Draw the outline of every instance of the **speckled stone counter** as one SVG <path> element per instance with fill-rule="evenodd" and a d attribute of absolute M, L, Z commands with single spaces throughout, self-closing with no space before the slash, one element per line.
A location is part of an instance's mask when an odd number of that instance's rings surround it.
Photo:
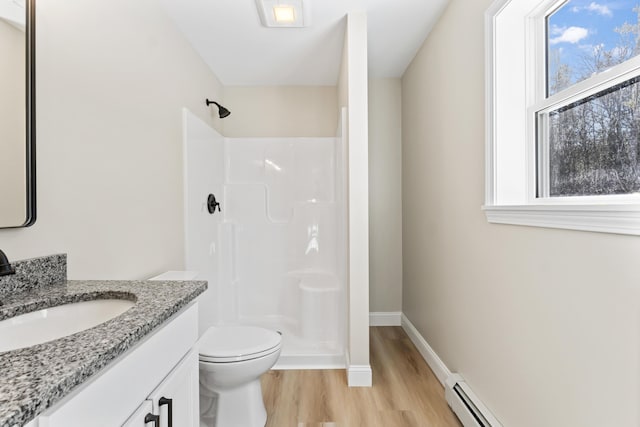
<path fill-rule="evenodd" d="M 12 265 L 15 269 L 15 274 L 4 276 L 0 276 L 0 304 L 5 297 L 13 295 L 19 292 L 28 291 L 49 286 L 53 284 L 65 283 L 67 276 L 67 257 L 65 253 L 12 262 Z"/>
<path fill-rule="evenodd" d="M 135 301 L 135 305 L 119 316 L 93 328 L 50 342 L 0 354 L 0 427 L 21 426 L 34 418 L 133 346 L 148 334 L 192 301 L 207 288 L 206 282 L 199 281 L 177 282 L 151 281 L 66 281 L 61 283 L 3 296 L 0 308 L 0 320 L 43 308 L 74 302 L 110 298 L 120 298 Z"/>

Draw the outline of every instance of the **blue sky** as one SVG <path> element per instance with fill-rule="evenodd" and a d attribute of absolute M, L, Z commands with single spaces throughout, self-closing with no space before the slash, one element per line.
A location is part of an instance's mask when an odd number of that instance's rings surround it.
<path fill-rule="evenodd" d="M 558 51 L 560 56 L 560 62 L 569 64 L 574 71 L 573 80 L 577 80 L 577 75 L 582 74 L 581 64 L 585 55 L 591 55 L 594 49 L 601 44 L 606 50 L 614 49 L 619 43 L 620 37 L 614 30 L 626 23 L 637 24 L 637 14 L 632 10 L 640 4 L 640 0 L 598 0 L 570 0 L 549 17 L 548 25 L 549 49 Z M 553 60 L 550 64 L 553 73 Z"/>

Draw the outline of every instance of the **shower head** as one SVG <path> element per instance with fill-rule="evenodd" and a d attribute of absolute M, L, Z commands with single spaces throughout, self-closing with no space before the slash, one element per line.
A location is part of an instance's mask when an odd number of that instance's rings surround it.
<path fill-rule="evenodd" d="M 212 104 L 215 104 L 218 108 L 219 112 L 219 116 L 221 119 L 227 117 L 231 114 L 229 110 L 217 103 L 217 102 L 206 99 L 206 105 L 208 106 Z"/>

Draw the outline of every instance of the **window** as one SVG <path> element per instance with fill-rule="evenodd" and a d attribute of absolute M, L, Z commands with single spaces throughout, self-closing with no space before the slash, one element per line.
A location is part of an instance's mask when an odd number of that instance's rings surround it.
<path fill-rule="evenodd" d="M 640 8 L 630 2 L 616 2 L 604 0 L 497 0 L 487 12 L 487 177 L 485 210 L 489 222 L 539 226 L 640 235 Z"/>

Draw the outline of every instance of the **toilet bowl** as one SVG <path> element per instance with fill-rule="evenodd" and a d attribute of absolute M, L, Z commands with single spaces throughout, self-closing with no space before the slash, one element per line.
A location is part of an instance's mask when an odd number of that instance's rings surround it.
<path fill-rule="evenodd" d="M 278 359 L 282 345 L 282 335 L 278 332 L 260 327 L 242 326 L 212 326 L 204 333 L 198 342 L 199 360 L 200 418 L 200 427 L 265 427 L 267 416 L 261 392 L 260 377 L 275 365 Z M 148 280 L 196 280 L 199 273 L 194 271 L 168 271 Z"/>
<path fill-rule="evenodd" d="M 198 342 L 199 360 L 200 402 L 200 427 L 262 427 L 266 424 L 267 416 L 261 392 L 260 377 L 274 365 L 278 359 L 282 345 L 282 338 L 279 332 L 258 327 L 244 326 L 215 326 L 208 329 Z"/>

